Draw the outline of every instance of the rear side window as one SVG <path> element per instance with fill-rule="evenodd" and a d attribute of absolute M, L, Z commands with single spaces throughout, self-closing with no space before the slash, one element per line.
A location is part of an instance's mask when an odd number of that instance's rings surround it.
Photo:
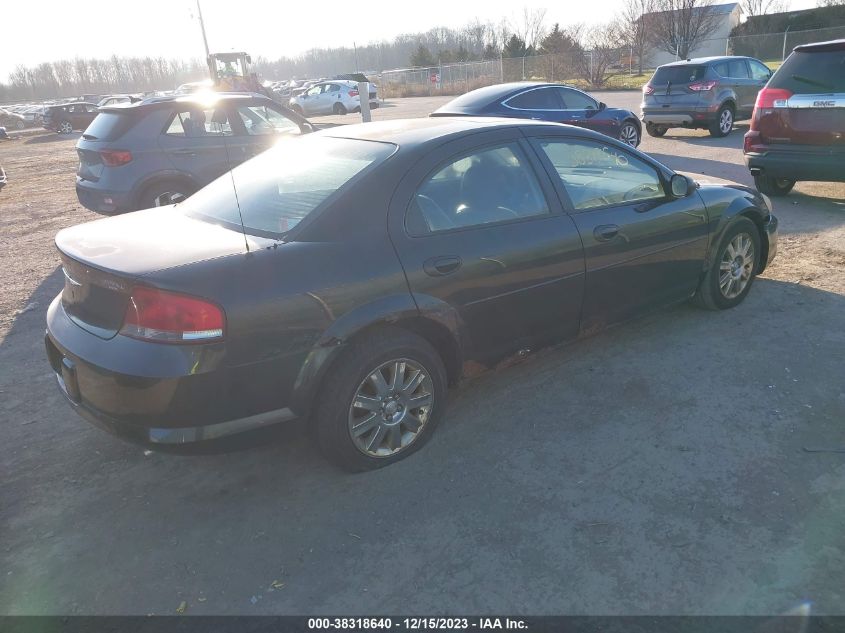
<path fill-rule="evenodd" d="M 558 98 L 555 90 L 551 88 L 542 88 L 540 89 L 530 90 L 512 97 L 506 101 L 506 105 L 518 109 L 561 109 L 562 105 Z"/>
<path fill-rule="evenodd" d="M 794 94 L 812 94 L 822 92 L 845 92 L 845 50 L 833 51 L 813 52 L 805 51 L 793 52 L 776 72 L 769 82 L 768 87 L 788 90 Z"/>
<path fill-rule="evenodd" d="M 196 107 L 178 111 L 174 116 L 165 133 L 170 136 L 200 137 L 213 136 L 232 136 L 232 131 L 227 110 L 223 108 L 212 108 L 205 110 Z"/>
<path fill-rule="evenodd" d="M 84 133 L 84 137 L 89 140 L 113 141 L 121 137 L 132 125 L 132 118 L 129 114 L 106 112 L 100 112 L 94 119 Z"/>
<path fill-rule="evenodd" d="M 732 60 L 728 62 L 728 76 L 731 78 L 749 78 L 748 69 L 745 60 L 740 59 L 738 60 Z"/>
<path fill-rule="evenodd" d="M 193 216 L 241 230 L 241 220 L 246 232 L 259 235 L 280 236 L 290 230 L 334 195 L 338 193 L 363 171 L 372 168 L 389 157 L 396 150 L 393 144 L 352 139 L 313 136 L 309 135 L 295 141 L 283 142 L 236 168 L 199 191 L 179 206 Z M 233 183 L 237 198 L 232 197 Z"/>
<path fill-rule="evenodd" d="M 680 84 L 691 83 L 702 79 L 706 72 L 706 66 L 700 65 L 681 65 L 679 66 L 665 66 L 657 69 L 654 76 L 651 81 L 652 84 L 666 84 L 670 82 L 673 84 Z"/>

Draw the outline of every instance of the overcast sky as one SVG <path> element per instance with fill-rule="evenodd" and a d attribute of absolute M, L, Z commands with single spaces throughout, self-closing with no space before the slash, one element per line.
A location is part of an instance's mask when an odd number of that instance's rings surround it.
<path fill-rule="evenodd" d="M 474 19 L 497 22 L 503 17 L 516 18 L 524 7 L 547 8 L 547 23 L 598 23 L 610 20 L 625 0 L 559 0 L 555 2 L 523 0 L 484 0 L 480 2 L 462 2 L 458 0 L 368 0 L 364 1 L 254 0 L 200 0 L 211 51 L 241 50 L 273 59 L 283 56 L 293 56 L 312 48 L 346 46 L 392 39 L 397 34 L 424 31 L 435 26 L 459 27 Z M 119 0 L 39 0 L 35 2 L 10 0 L 3 3 L 3 29 L 0 38 L 0 79 L 4 80 L 18 64 L 31 65 L 63 58 L 84 57 L 107 57 L 113 54 L 132 56 L 158 56 L 184 58 L 204 56 L 194 0 L 147 0 L 143 2 Z M 808 8 L 815 5 L 815 0 L 792 0 L 792 8 Z"/>

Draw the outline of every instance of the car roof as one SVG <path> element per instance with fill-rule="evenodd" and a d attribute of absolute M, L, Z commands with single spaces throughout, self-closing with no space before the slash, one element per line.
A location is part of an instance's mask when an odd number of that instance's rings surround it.
<path fill-rule="evenodd" d="M 404 147 L 421 146 L 430 143 L 440 144 L 444 141 L 474 132 L 512 128 L 536 127 L 559 128 L 577 136 L 592 137 L 603 139 L 607 137 L 587 129 L 547 122 L 522 119 L 490 117 L 444 116 L 440 117 L 390 120 L 331 127 L 314 133 L 314 135 L 375 141 L 391 143 Z"/>
<path fill-rule="evenodd" d="M 524 90 L 545 87 L 564 87 L 579 90 L 570 85 L 545 82 L 512 82 L 492 85 L 476 89 L 457 97 L 437 110 L 443 111 L 451 106 L 458 106 L 462 109 L 470 109 L 482 107 L 499 100 L 513 93 Z"/>
<path fill-rule="evenodd" d="M 735 59 L 754 59 L 747 56 L 715 56 L 695 58 L 680 60 L 661 65 L 660 67 L 668 67 L 690 65 L 703 65 L 716 62 Z"/>
<path fill-rule="evenodd" d="M 97 104 L 95 103 L 84 101 L 72 101 L 74 102 L 69 102 L 47 106 L 49 108 L 60 107 L 64 107 L 74 105 L 91 105 L 96 107 Z"/>
<path fill-rule="evenodd" d="M 845 50 L 845 39 L 837 39 L 839 40 L 834 40 L 822 42 L 818 42 L 796 46 L 793 51 L 804 52 L 821 52 L 840 51 Z"/>
<path fill-rule="evenodd" d="M 173 104 L 183 104 L 198 105 L 207 108 L 221 102 L 230 102 L 258 100 L 271 101 L 268 97 L 255 93 L 247 93 L 210 92 L 206 93 L 197 93 L 148 97 L 141 100 L 129 103 L 120 103 L 101 107 L 102 111 L 128 112 L 143 109 L 168 107 Z"/>

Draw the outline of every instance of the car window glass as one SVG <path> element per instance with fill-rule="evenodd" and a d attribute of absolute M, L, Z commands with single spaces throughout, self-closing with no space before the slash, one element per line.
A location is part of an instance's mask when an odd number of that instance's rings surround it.
<path fill-rule="evenodd" d="M 308 90 L 306 94 L 310 96 L 314 96 L 319 94 L 323 91 L 323 86 L 315 86 Z"/>
<path fill-rule="evenodd" d="M 714 65 L 715 70 L 720 77 L 728 77 L 729 70 L 727 62 L 721 62 Z"/>
<path fill-rule="evenodd" d="M 336 84 L 331 84 L 328 88 L 329 93 L 330 92 L 339 92 L 340 90 L 340 86 Z"/>
<path fill-rule="evenodd" d="M 845 50 L 828 50 L 824 51 L 797 51 L 792 53 L 774 75 L 768 85 L 771 88 L 787 89 L 794 94 L 814 94 L 822 92 L 845 92 Z"/>
<path fill-rule="evenodd" d="M 566 88 L 557 89 L 566 109 L 582 110 L 591 109 L 597 109 L 597 103 L 589 96 L 579 91 Z"/>
<path fill-rule="evenodd" d="M 279 134 L 296 134 L 300 133 L 300 129 L 298 125 L 278 112 L 265 106 L 243 106 L 237 109 L 248 135 L 254 135 Z"/>
<path fill-rule="evenodd" d="M 483 225 L 548 214 L 549 209 L 533 170 L 518 145 L 512 144 L 476 151 L 451 161 L 426 179 L 417 190 L 411 202 L 406 218 L 406 228 L 411 235 L 420 235 L 452 229 Z"/>
<path fill-rule="evenodd" d="M 730 60 L 728 63 L 728 77 L 733 78 L 749 78 L 748 69 L 745 60 Z"/>
<path fill-rule="evenodd" d="M 703 78 L 706 72 L 706 66 L 700 65 L 680 65 L 676 66 L 664 66 L 657 69 L 650 83 L 653 85 L 664 85 L 670 82 L 673 84 L 681 84 L 694 82 Z"/>
<path fill-rule="evenodd" d="M 560 109 L 561 105 L 554 90 L 547 88 L 543 88 L 526 91 L 507 100 L 506 104 L 512 108 L 523 109 Z"/>
<path fill-rule="evenodd" d="M 178 111 L 172 120 L 165 133 L 172 136 L 198 137 L 215 136 L 232 136 L 232 131 L 226 110 L 222 108 L 212 108 L 204 110 L 197 108 Z"/>
<path fill-rule="evenodd" d="M 766 66 L 761 63 L 754 60 L 747 60 L 750 67 L 751 74 L 751 78 L 757 80 L 767 80 L 770 74 L 769 70 Z"/>
<path fill-rule="evenodd" d="M 663 186 L 656 169 L 635 156 L 613 147 L 598 144 L 591 141 L 572 139 L 542 140 L 539 145 L 551 162 L 576 210 L 581 210 L 629 203 L 666 197 Z"/>
<path fill-rule="evenodd" d="M 239 230 L 242 222 L 247 232 L 277 236 L 290 230 L 332 196 L 339 193 L 358 175 L 387 159 L 396 150 L 394 145 L 380 142 L 306 135 L 300 139 L 283 141 L 203 188 L 179 206 L 192 215 L 213 222 L 222 222 Z M 232 197 L 233 183 L 237 196 L 236 200 Z"/>

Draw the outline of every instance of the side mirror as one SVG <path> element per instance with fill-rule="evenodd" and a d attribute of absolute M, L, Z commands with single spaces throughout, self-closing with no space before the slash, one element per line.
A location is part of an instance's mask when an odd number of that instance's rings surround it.
<path fill-rule="evenodd" d="M 696 186 L 693 180 L 681 174 L 674 174 L 670 181 L 671 195 L 675 198 L 683 198 L 689 195 L 694 191 Z"/>
<path fill-rule="evenodd" d="M 606 109 L 607 107 L 606 103 L 602 102 L 600 102 L 599 105 L 599 111 L 602 111 Z"/>

